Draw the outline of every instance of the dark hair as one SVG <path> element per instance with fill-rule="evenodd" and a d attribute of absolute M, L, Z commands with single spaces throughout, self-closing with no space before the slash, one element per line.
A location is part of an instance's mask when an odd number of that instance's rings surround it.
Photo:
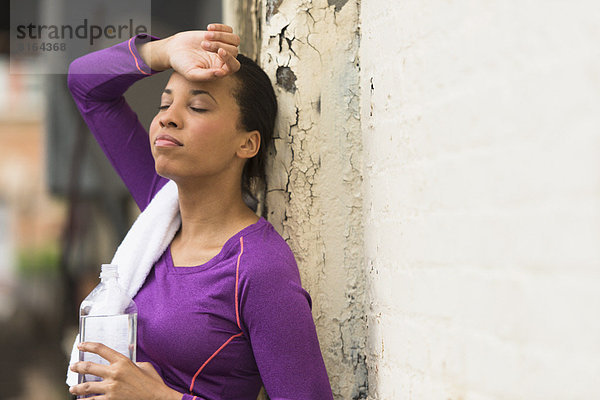
<path fill-rule="evenodd" d="M 237 59 L 240 63 L 240 69 L 232 76 L 236 78 L 238 84 L 233 94 L 240 109 L 240 124 L 247 131 L 257 130 L 260 134 L 261 142 L 258 153 L 246 162 L 242 175 L 242 190 L 246 198 L 249 196 L 253 198 L 250 202 L 255 204 L 250 206 L 256 211 L 256 187 L 265 184 L 265 165 L 268 147 L 272 141 L 277 111 L 277 101 L 272 84 L 268 76 L 256 62 L 242 54 L 238 54 Z"/>

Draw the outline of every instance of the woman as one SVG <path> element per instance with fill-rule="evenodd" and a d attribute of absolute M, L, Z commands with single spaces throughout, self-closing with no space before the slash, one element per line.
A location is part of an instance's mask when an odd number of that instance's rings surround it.
<path fill-rule="evenodd" d="M 181 226 L 167 249 L 155 264 L 135 298 L 138 309 L 138 363 L 134 364 L 125 357 L 101 344 L 82 343 L 79 350 L 98 354 L 111 363 L 107 366 L 85 362 L 76 363 L 70 367 L 73 372 L 97 375 L 104 380 L 72 386 L 70 392 L 77 395 L 97 394 L 97 399 L 256 399 L 262 383 L 271 399 L 331 399 L 332 395 L 312 318 L 310 296 L 301 286 L 297 266 L 289 247 L 266 220 L 260 218 L 243 202 L 243 188 L 248 188 L 250 179 L 261 174 L 266 143 L 271 139 L 277 107 L 272 86 L 267 76 L 255 63 L 238 53 L 239 38 L 228 25 L 210 24 L 207 31 L 183 32 L 162 40 L 150 40 L 142 35 L 110 48 L 89 54 L 74 61 L 69 69 L 69 87 L 83 117 L 140 208 L 144 210 L 169 179 L 178 187 Z M 128 87 L 141 78 L 170 68 L 174 70 L 161 96 L 159 109 L 147 134 L 122 96 Z M 85 74 L 99 64 L 105 69 L 103 74 Z"/>

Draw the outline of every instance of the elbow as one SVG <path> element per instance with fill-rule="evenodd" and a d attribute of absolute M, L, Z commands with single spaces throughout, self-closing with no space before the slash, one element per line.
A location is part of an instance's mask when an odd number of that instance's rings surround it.
<path fill-rule="evenodd" d="M 81 63 L 79 58 L 71 62 L 68 69 L 67 78 L 67 86 L 73 97 L 79 97 L 84 92 L 82 88 L 83 80 L 84 75 L 80 64 Z"/>

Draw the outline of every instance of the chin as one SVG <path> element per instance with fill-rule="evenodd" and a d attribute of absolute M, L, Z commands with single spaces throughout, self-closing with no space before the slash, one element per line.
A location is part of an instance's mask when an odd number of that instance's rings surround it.
<path fill-rule="evenodd" d="M 155 161 L 155 170 L 158 175 L 165 178 L 173 180 L 177 175 L 173 168 L 158 161 Z"/>

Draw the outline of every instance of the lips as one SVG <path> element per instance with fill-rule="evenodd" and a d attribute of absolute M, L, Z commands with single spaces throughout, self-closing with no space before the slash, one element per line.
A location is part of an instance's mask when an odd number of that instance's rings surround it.
<path fill-rule="evenodd" d="M 173 137 L 169 135 L 165 134 L 160 134 L 155 140 L 154 144 L 158 147 L 166 147 L 183 146 L 183 144 Z"/>

